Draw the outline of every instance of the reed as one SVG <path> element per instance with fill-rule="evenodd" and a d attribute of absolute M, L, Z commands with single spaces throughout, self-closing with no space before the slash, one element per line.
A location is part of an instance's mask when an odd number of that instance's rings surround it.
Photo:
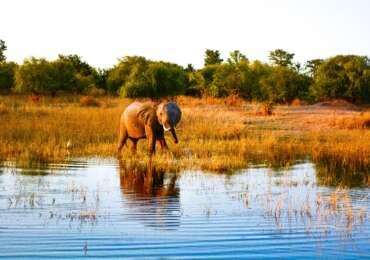
<path fill-rule="evenodd" d="M 276 106 L 271 116 L 255 114 L 261 104 L 245 102 L 234 96 L 228 99 L 204 98 L 175 97 L 183 112 L 183 117 L 178 127 L 179 145 L 174 144 L 170 136 L 167 136 L 170 152 L 161 153 L 160 148 L 152 159 L 146 155 L 146 141 L 139 141 L 138 155 L 132 156 L 130 149 L 124 148 L 121 157 L 131 161 L 155 160 L 157 167 L 172 171 L 178 171 L 182 169 L 200 169 L 219 172 L 231 171 L 247 167 L 252 164 L 263 163 L 273 167 L 286 167 L 298 160 L 310 158 L 328 172 L 337 172 L 342 169 L 346 174 L 361 174 L 366 180 L 370 170 L 370 132 L 367 121 L 369 113 L 351 110 L 337 110 L 332 107 L 302 106 Z M 100 106 L 91 106 L 81 103 L 82 98 L 77 96 L 69 96 L 53 98 L 40 96 L 36 103 L 25 96 L 0 96 L 0 160 L 14 160 L 26 162 L 46 162 L 84 156 L 117 156 L 116 147 L 120 114 L 132 100 L 113 97 L 92 98 Z M 361 120 L 361 127 L 339 127 L 340 123 L 332 123 L 349 118 Z"/>

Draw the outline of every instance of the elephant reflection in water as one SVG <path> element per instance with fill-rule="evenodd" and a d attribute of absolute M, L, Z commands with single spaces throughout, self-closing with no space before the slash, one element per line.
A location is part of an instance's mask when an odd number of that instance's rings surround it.
<path fill-rule="evenodd" d="M 120 181 L 121 191 L 127 202 L 127 207 L 130 211 L 129 215 L 144 223 L 144 225 L 160 229 L 169 230 L 176 229 L 180 224 L 180 205 L 179 190 L 176 186 L 177 174 L 172 174 L 170 175 L 161 170 L 157 170 L 153 164 L 151 163 L 143 165 L 127 165 L 124 161 L 120 161 Z"/>

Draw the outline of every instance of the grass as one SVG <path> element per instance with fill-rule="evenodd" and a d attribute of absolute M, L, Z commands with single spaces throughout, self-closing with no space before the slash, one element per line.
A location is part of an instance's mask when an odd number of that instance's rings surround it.
<path fill-rule="evenodd" d="M 272 167 L 283 167 L 291 165 L 295 161 L 309 158 L 320 165 L 320 171 L 331 174 L 331 178 L 341 171 L 348 175 L 360 175 L 368 185 L 370 168 L 370 147 L 369 110 L 362 111 L 347 109 L 340 109 L 331 106 L 283 105 L 274 107 L 272 113 L 260 113 L 261 104 L 255 103 L 247 103 L 233 96 L 225 99 L 176 97 L 183 111 L 183 117 L 178 127 L 179 144 L 173 144 L 171 136 L 166 136 L 171 152 L 161 153 L 159 146 L 155 157 L 149 158 L 146 154 L 146 141 L 140 141 L 137 156 L 131 155 L 130 149 L 123 148 L 122 158 L 126 160 L 155 161 L 157 167 L 165 170 L 176 171 L 183 169 L 200 169 L 218 172 L 232 171 L 243 168 L 255 163 L 264 163 Z M 36 101 L 26 96 L 0 96 L 0 161 L 15 160 L 22 162 L 47 162 L 82 156 L 117 156 L 116 147 L 120 113 L 133 100 L 111 97 L 101 97 L 97 98 L 70 96 L 53 98 L 49 97 L 39 97 Z"/>

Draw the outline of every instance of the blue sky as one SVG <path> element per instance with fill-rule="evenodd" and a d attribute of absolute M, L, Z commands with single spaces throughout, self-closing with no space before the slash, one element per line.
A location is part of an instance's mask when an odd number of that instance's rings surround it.
<path fill-rule="evenodd" d="M 356 54 L 370 56 L 370 0 L 313 0 L 307 1 L 301 0 L 212 0 L 156 0 L 117 1 L 113 0 L 52 0 L 2 0 L 1 4 L 0 27 L 0 39 L 4 39 L 8 47 L 6 54 L 9 60 L 20 62 L 25 58 L 32 56 L 54 59 L 59 54 L 77 54 L 93 65 L 102 68 L 111 66 L 117 62 L 117 58 L 127 55 L 142 55 L 152 59 L 170 61 L 184 65 L 191 63 L 198 67 L 203 66 L 203 56 L 206 48 L 219 49 L 225 60 L 231 50 L 238 49 L 252 60 L 257 59 L 268 62 L 268 52 L 277 48 L 281 48 L 296 54 L 296 61 L 303 62 L 310 59 L 327 57 L 339 54 Z"/>

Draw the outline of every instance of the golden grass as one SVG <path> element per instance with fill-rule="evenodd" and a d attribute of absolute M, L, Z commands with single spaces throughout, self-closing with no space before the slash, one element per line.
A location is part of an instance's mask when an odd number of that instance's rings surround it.
<path fill-rule="evenodd" d="M 370 128 L 370 112 L 363 112 L 358 114 L 346 116 L 339 115 L 334 115 L 331 123 L 333 127 L 336 127 L 342 129 L 357 129 Z"/>
<path fill-rule="evenodd" d="M 80 105 L 83 106 L 92 107 L 96 107 L 100 106 L 100 104 L 97 99 L 93 98 L 95 97 L 87 96 L 82 96 L 80 99 Z"/>
<path fill-rule="evenodd" d="M 162 153 L 159 147 L 155 156 L 150 159 L 146 154 L 146 141 L 139 141 L 138 155 L 132 156 L 130 149 L 123 148 L 122 158 L 126 160 L 155 160 L 158 167 L 168 170 L 177 171 L 183 169 L 200 169 L 212 171 L 231 171 L 247 167 L 254 163 L 264 163 L 273 167 L 287 167 L 295 161 L 310 158 L 316 162 L 321 162 L 320 167 L 330 172 L 341 170 L 351 174 L 368 174 L 370 170 L 370 130 L 364 127 L 338 127 L 338 123 L 333 124 L 333 118 L 355 118 L 362 121 L 362 126 L 368 123 L 369 112 L 362 112 L 346 110 L 337 111 L 333 108 L 309 106 L 277 106 L 272 116 L 255 115 L 260 104 L 246 102 L 234 97 L 228 99 L 175 97 L 183 112 L 183 117 L 178 127 L 179 145 L 174 144 L 171 137 L 167 136 L 170 152 Z M 41 97 L 36 103 L 24 96 L 0 96 L 0 160 L 9 160 L 46 162 L 80 156 L 117 156 L 116 147 L 120 113 L 133 100 L 108 97 L 94 98 L 100 107 L 81 106 L 79 96 L 68 96 L 55 98 Z"/>

